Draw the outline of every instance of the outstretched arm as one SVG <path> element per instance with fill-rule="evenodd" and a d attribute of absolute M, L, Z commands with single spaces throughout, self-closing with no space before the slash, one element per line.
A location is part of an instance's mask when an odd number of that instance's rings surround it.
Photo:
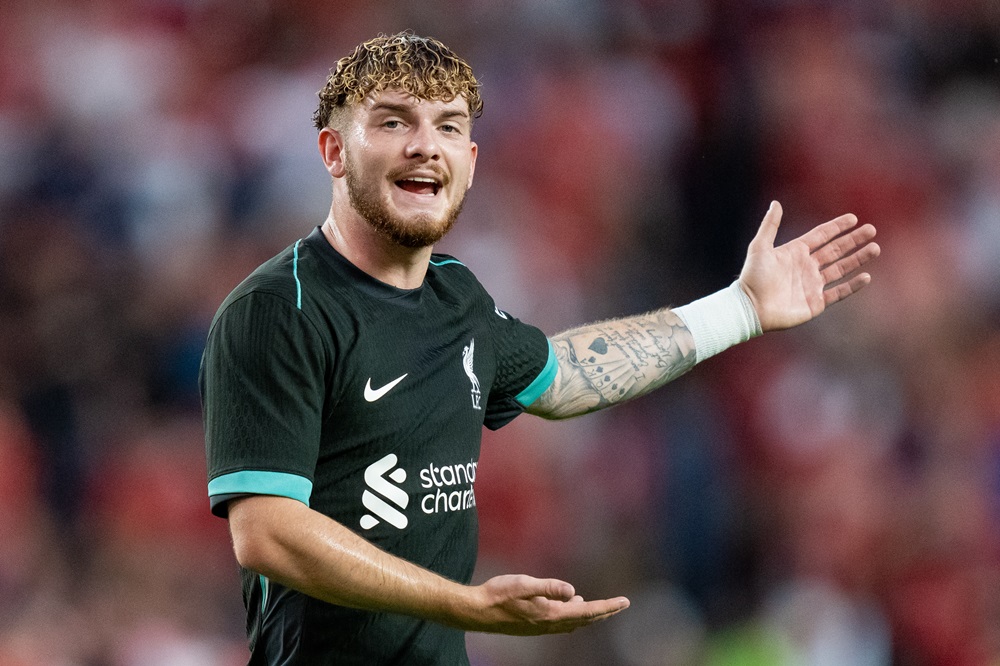
<path fill-rule="evenodd" d="M 585 601 L 568 582 L 552 579 L 539 579 L 524 575 L 497 576 L 478 586 L 463 586 L 384 551 L 335 521 L 293 499 L 273 496 L 251 496 L 230 502 L 229 519 L 236 556 L 241 565 L 283 585 L 328 602 L 349 607 L 406 614 L 438 622 L 463 630 L 523 635 L 568 632 L 609 617 L 628 607 L 627 598 Z"/>
<path fill-rule="evenodd" d="M 795 240 L 775 248 L 774 243 L 782 214 L 781 205 L 773 201 L 750 247 L 738 281 L 726 289 L 681 308 L 663 309 L 647 314 L 588 325 L 551 337 L 559 364 L 555 381 L 526 411 L 547 418 L 565 418 L 587 413 L 642 395 L 682 375 L 699 362 L 732 345 L 767 331 L 790 328 L 818 316 L 826 307 L 853 294 L 869 283 L 871 275 L 857 271 L 881 252 L 873 241 L 875 229 L 870 223 L 856 229 L 857 217 L 847 214 L 820 225 Z"/>

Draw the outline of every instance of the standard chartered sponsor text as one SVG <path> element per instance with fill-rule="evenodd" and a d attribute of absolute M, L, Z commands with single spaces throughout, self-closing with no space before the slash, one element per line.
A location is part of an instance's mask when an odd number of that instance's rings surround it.
<path fill-rule="evenodd" d="M 422 488 L 434 491 L 425 494 L 420 503 L 423 512 L 429 514 L 465 510 L 475 507 L 474 485 L 476 474 L 477 462 L 471 459 L 470 462 L 439 466 L 432 463 L 419 471 L 419 476 Z M 464 488 L 455 488 L 455 486 L 468 486 Z"/>

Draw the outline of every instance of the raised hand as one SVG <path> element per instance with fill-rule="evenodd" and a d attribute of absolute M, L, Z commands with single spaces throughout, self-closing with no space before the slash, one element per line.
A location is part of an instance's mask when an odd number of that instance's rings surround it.
<path fill-rule="evenodd" d="M 846 214 L 819 225 L 798 238 L 775 248 L 774 243 L 782 216 L 782 207 L 775 201 L 770 206 L 755 237 L 750 243 L 746 260 L 739 279 L 757 312 L 763 331 L 786 329 L 808 321 L 823 312 L 825 308 L 857 292 L 872 280 L 868 273 L 858 271 L 865 264 L 879 255 L 880 247 L 872 241 L 877 231 L 870 223 L 857 228 L 858 219 L 852 214 Z"/>
<path fill-rule="evenodd" d="M 613 599 L 586 601 L 576 593 L 572 585 L 566 582 L 554 579 L 539 579 L 524 575 L 501 575 L 493 578 L 473 589 L 480 599 L 476 605 L 481 610 L 474 614 L 471 624 L 462 628 L 469 630 L 516 635 L 535 635 L 570 632 L 576 629 L 611 617 L 629 606 L 629 600 L 621 596 Z"/>

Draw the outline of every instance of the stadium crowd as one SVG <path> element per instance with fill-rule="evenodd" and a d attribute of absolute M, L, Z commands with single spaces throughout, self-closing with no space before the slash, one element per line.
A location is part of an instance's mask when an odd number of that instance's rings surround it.
<path fill-rule="evenodd" d="M 585 321 L 691 301 L 730 282 L 769 200 L 780 200 L 787 214 L 780 238 L 847 211 L 877 225 L 882 249 L 870 288 L 802 328 L 752 341 L 714 358 L 657 394 L 601 414 L 556 424 L 525 416 L 485 438 L 476 489 L 482 527 L 479 578 L 510 570 L 571 580 L 586 597 L 630 596 L 633 607 L 613 620 L 569 636 L 524 639 L 470 634 L 470 653 L 477 666 L 573 664 L 954 666 L 1000 664 L 1000 5 L 993 0 L 525 0 L 283 1 L 171 0 L 7 0 L 0 5 L 0 664 L 7 666 L 230 666 L 247 660 L 238 577 L 225 523 L 208 513 L 197 374 L 207 327 L 220 301 L 251 268 L 323 221 L 330 191 L 310 120 L 324 75 L 347 48 L 375 34 L 407 28 L 440 38 L 472 63 L 483 86 L 486 111 L 475 127 L 480 166 L 461 221 L 440 247 L 468 263 L 505 309 L 551 333 Z"/>

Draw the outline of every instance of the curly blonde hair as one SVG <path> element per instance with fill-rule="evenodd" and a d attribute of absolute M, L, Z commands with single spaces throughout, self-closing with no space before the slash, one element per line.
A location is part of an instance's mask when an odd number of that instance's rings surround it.
<path fill-rule="evenodd" d="M 389 36 L 382 34 L 359 45 L 351 55 L 341 58 L 331 72 L 324 87 L 319 92 L 319 105 L 312 118 L 317 130 L 327 127 L 346 105 L 361 102 L 367 95 L 393 87 L 397 87 L 420 99 L 449 102 L 462 95 L 468 102 L 470 118 L 481 116 L 483 106 L 478 83 L 469 64 L 436 39 L 416 36 L 409 30 Z"/>

